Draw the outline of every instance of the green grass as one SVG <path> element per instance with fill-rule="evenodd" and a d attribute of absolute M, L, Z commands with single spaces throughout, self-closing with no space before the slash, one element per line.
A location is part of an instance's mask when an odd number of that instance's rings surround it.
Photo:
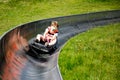
<path fill-rule="evenodd" d="M 114 24 L 108 25 L 104 27 L 95 28 L 84 33 L 78 35 L 73 38 L 71 38 L 63 48 L 61 51 L 59 58 L 59 63 L 61 72 L 64 80 L 101 80 L 119 80 L 120 78 L 120 23 L 118 24 Z"/>
<path fill-rule="evenodd" d="M 0 35 L 1 35 L 6 31 L 18 25 L 29 22 L 41 19 L 56 17 L 69 15 L 78 14 L 93 12 L 109 10 L 113 10 L 120 9 L 120 1 L 118 0 L 0 0 Z"/>
<path fill-rule="evenodd" d="M 65 46 L 64 45 L 64 50 L 61 51 L 59 59 L 59 63 L 61 72 L 64 80 L 116 80 L 120 79 L 120 62 L 119 64 L 120 58 L 120 49 L 119 51 L 120 45 L 120 31 L 119 33 L 120 28 L 120 24 L 116 24 L 114 25 L 110 25 L 104 28 L 98 28 L 91 30 L 90 30 L 85 33 L 79 35 L 69 40 Z M 111 10 L 115 10 L 119 9 L 120 11 L 120 1 L 118 0 L 0 0 L 0 35 L 1 35 L 10 29 L 18 25 L 25 23 L 42 19 L 56 17 L 69 15 L 78 14 L 88 13 L 93 12 Z"/>

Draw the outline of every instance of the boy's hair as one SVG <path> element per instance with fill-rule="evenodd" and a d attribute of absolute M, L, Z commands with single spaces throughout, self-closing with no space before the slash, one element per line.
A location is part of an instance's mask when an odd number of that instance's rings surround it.
<path fill-rule="evenodd" d="M 54 26 L 59 27 L 58 22 L 56 21 L 52 21 L 51 24 L 51 26 Z"/>

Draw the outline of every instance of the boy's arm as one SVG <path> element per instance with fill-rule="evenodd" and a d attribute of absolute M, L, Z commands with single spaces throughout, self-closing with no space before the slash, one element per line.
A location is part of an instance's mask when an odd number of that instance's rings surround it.
<path fill-rule="evenodd" d="M 55 33 L 53 36 L 53 40 L 57 38 L 58 34 L 59 33 Z"/>
<path fill-rule="evenodd" d="M 43 35 L 44 36 L 48 33 L 48 29 L 46 29 Z"/>

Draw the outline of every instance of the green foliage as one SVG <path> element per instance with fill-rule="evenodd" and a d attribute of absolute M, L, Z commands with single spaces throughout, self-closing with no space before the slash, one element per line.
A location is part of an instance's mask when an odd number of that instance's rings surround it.
<path fill-rule="evenodd" d="M 120 30 L 120 23 L 118 24 L 113 24 L 103 27 L 96 28 L 88 31 L 84 33 L 80 34 L 69 40 L 62 50 L 61 51 L 59 59 L 59 63 L 61 72 L 64 80 L 100 80 L 119 80 L 120 78 L 120 62 L 119 64 L 120 58 Z"/>
<path fill-rule="evenodd" d="M 112 2 L 113 0 L 86 0 L 89 2 Z M 119 0 L 115 0 L 115 1 L 119 2 Z"/>

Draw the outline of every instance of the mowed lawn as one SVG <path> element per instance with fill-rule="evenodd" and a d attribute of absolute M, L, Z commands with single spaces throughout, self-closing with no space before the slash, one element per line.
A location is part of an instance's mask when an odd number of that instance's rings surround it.
<path fill-rule="evenodd" d="M 42 19 L 51 18 L 55 17 L 71 15 L 76 14 L 80 14 L 94 12 L 110 10 L 113 10 L 120 9 L 120 1 L 118 0 L 0 0 L 0 35 L 1 35 L 5 32 L 14 27 L 21 24 Z"/>
<path fill-rule="evenodd" d="M 78 35 L 70 39 L 67 43 L 63 48 L 61 51 L 59 58 L 59 63 L 61 72 L 64 80 L 119 80 L 120 78 L 120 23 L 118 24 L 113 24 L 102 27 L 96 28 L 93 29 Z"/>
<path fill-rule="evenodd" d="M 120 78 L 120 49 L 120 22 L 119 24 L 115 24 L 107 25 L 108 26 L 93 29 L 86 32 L 78 35 L 69 40 L 65 46 L 63 48 L 60 53 L 59 60 L 59 64 L 62 76 L 64 80 L 119 80 Z M 38 20 L 43 19 L 70 15 L 87 13 L 94 12 L 110 10 L 120 10 L 120 1 L 118 0 L 0 0 L 0 36 L 10 29 L 13 28 L 18 25 Z"/>

